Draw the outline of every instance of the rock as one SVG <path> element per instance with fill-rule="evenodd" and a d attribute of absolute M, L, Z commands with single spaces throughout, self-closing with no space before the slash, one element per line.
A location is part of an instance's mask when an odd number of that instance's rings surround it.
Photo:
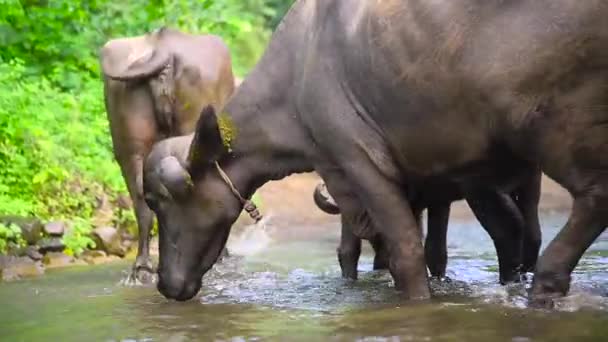
<path fill-rule="evenodd" d="M 123 238 L 122 244 L 125 251 L 127 251 L 131 250 L 134 244 L 134 241 L 132 240 L 124 240 Z"/>
<path fill-rule="evenodd" d="M 101 250 L 87 250 L 83 252 L 81 256 L 84 258 L 89 257 L 97 258 L 98 257 L 106 257 L 107 255 L 107 253 L 105 251 Z"/>
<path fill-rule="evenodd" d="M 42 237 L 43 226 L 41 221 L 36 218 L 30 217 L 8 216 L 0 217 L 0 223 L 7 225 L 14 224 L 18 226 L 21 230 L 23 238 L 29 245 L 33 245 L 37 243 Z"/>
<path fill-rule="evenodd" d="M 110 262 L 119 260 L 121 259 L 117 257 L 112 255 L 108 256 L 104 251 L 98 250 L 91 250 L 89 251 L 85 251 L 82 255 L 81 257 L 86 263 L 94 265 L 107 263 Z"/>
<path fill-rule="evenodd" d="M 93 229 L 93 234 L 97 248 L 102 250 L 109 254 L 124 257 L 126 253 L 126 249 L 122 244 L 121 236 L 117 229 L 108 226 L 104 226 Z"/>
<path fill-rule="evenodd" d="M 65 246 L 61 239 L 56 237 L 51 237 L 53 238 L 44 238 L 38 242 L 39 250 L 40 253 L 45 254 L 49 252 L 62 252 L 65 248 Z"/>
<path fill-rule="evenodd" d="M 40 261 L 34 261 L 27 257 L 0 256 L 0 280 L 5 281 L 12 281 L 22 279 L 22 278 L 38 276 L 44 274 L 44 267 Z"/>
<path fill-rule="evenodd" d="M 37 246 L 28 246 L 25 251 L 25 255 L 27 256 L 31 259 L 35 261 L 39 261 L 42 260 L 43 256 L 39 251 L 39 247 Z"/>
<path fill-rule="evenodd" d="M 60 252 L 50 252 L 45 254 L 42 261 L 47 268 L 53 268 L 69 266 L 74 264 L 75 259 L 72 257 Z"/>
<path fill-rule="evenodd" d="M 48 223 L 44 225 L 44 231 L 48 236 L 55 237 L 61 237 L 64 235 L 66 227 L 64 222 L 60 221 L 54 221 Z"/>

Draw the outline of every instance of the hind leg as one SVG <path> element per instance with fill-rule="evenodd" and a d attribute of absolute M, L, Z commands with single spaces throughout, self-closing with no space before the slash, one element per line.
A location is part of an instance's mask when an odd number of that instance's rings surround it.
<path fill-rule="evenodd" d="M 358 270 L 357 272 L 358 263 L 361 252 L 361 240 L 353 234 L 352 230 L 343 213 L 342 215 L 342 227 L 340 244 L 337 250 L 337 255 L 343 278 L 356 280 L 358 276 Z"/>
<path fill-rule="evenodd" d="M 469 205 L 473 212 L 484 229 L 488 232 L 494 243 L 498 258 L 500 283 L 503 284 L 518 280 L 522 261 L 521 253 L 522 243 L 523 219 L 519 210 L 509 195 L 504 194 L 488 189 L 477 189 L 474 191 L 468 192 L 466 198 Z"/>
<path fill-rule="evenodd" d="M 151 236 L 151 230 L 153 223 L 153 213 L 142 198 L 138 196 L 134 203 L 139 228 L 138 247 L 137 257 L 133 266 L 133 274 L 137 280 L 143 283 L 148 283 L 153 281 L 155 271 L 149 254 L 150 247 L 149 247 Z"/>
<path fill-rule="evenodd" d="M 522 249 L 523 255 L 523 272 L 533 272 L 537 261 L 542 241 L 542 234 L 538 214 L 538 206 L 540 198 L 542 172 L 536 168 L 518 188 L 514 194 L 516 204 L 521 212 L 524 221 L 523 238 L 523 245 Z"/>
<path fill-rule="evenodd" d="M 441 279 L 445 277 L 447 265 L 447 238 L 446 240 L 450 210 L 450 203 L 445 204 L 429 206 L 427 213 L 428 213 L 428 225 L 427 234 L 425 242 L 425 255 L 427 266 L 432 277 Z"/>
<path fill-rule="evenodd" d="M 571 273 L 586 250 L 605 229 L 608 223 L 608 191 L 604 191 L 600 196 L 594 195 L 580 195 L 574 199 L 572 212 L 565 226 L 546 248 L 538 261 L 532 287 L 530 302 L 532 306 L 541 307 L 552 307 L 554 299 L 566 295 L 570 288 Z"/>

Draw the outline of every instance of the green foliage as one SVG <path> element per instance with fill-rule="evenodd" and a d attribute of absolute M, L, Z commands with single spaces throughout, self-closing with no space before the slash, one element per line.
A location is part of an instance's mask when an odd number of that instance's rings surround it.
<path fill-rule="evenodd" d="M 59 91 L 45 77 L 31 78 L 26 76 L 27 70 L 23 62 L 13 61 L 9 63 L 0 63 L 0 83 L 8 88 L 0 92 L 0 197 L 8 200 L 0 202 L 0 213 L 23 214 L 34 214 L 46 218 L 71 214 L 75 211 L 85 215 L 91 215 L 94 202 L 83 202 L 83 198 L 100 189 L 100 184 L 115 192 L 124 190 L 119 169 L 113 161 L 110 138 L 102 101 L 102 94 L 99 84 L 91 80 L 85 85 L 85 90 L 78 93 Z"/>
<path fill-rule="evenodd" d="M 269 27 L 277 22 L 293 0 L 163 0 L 118 2 L 109 0 L 93 0 L 85 1 L 61 0 L 33 1 L 0 0 L 0 59 L 7 61 L 17 58 L 28 61 L 27 74 L 32 75 L 44 75 L 55 84 L 65 89 L 82 88 L 88 77 L 98 78 L 99 73 L 98 50 L 110 38 L 140 35 L 165 25 L 191 32 L 217 34 L 225 40 L 231 49 L 237 74 L 242 75 L 253 66 L 263 51 L 270 33 Z"/>
<path fill-rule="evenodd" d="M 12 224 L 7 225 L 0 223 L 0 253 L 7 253 L 7 248 L 10 242 L 16 246 L 24 246 L 25 242 L 22 237 L 21 233 L 21 229 L 16 225 Z"/>
<path fill-rule="evenodd" d="M 107 120 L 104 113 L 101 88 L 97 81 L 89 80 L 80 92 L 60 90 L 44 77 L 28 77 L 25 63 L 18 60 L 0 64 L 0 85 L 6 88 L 0 91 L 0 214 L 34 215 L 43 219 L 65 219 L 72 220 L 77 217 L 88 219 L 93 218 L 98 198 L 105 193 L 112 195 L 126 191 L 120 171 L 113 158 Z M 77 253 L 90 242 L 78 235 L 79 229 L 73 239 L 67 236 L 65 242 Z"/>
<path fill-rule="evenodd" d="M 65 253 L 69 255 L 78 255 L 82 253 L 85 249 L 90 248 L 95 248 L 96 244 L 90 236 L 90 233 L 93 227 L 90 222 L 84 219 L 80 218 L 74 218 L 71 229 L 69 229 L 63 239 L 66 246 Z"/>
<path fill-rule="evenodd" d="M 271 30 L 293 0 L 162 0 L 118 2 L 107 0 L 74 1 L 70 0 L 0 0 L 0 215 L 34 215 L 44 220 L 57 219 L 72 221 L 74 227 L 64 239 L 71 253 L 79 254 L 93 243 L 88 236 L 99 199 L 107 195 L 112 201 L 127 192 L 119 168 L 114 160 L 104 104 L 98 54 L 100 47 L 111 38 L 140 35 L 165 25 L 190 32 L 218 34 L 230 47 L 236 74 L 242 76 L 253 66 L 263 51 Z M 113 221 L 120 226 L 134 226 L 135 222 L 132 212 L 116 210 Z M 15 238 L 8 227 L 0 227 L 0 254 L 10 240 Z"/>

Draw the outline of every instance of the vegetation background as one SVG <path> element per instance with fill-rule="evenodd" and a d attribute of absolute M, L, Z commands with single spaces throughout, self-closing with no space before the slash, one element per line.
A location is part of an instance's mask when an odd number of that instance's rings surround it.
<path fill-rule="evenodd" d="M 107 119 L 103 102 L 103 90 L 98 59 L 99 48 L 110 38 L 140 35 L 165 25 L 191 32 L 218 34 L 226 41 L 231 49 L 236 75 L 243 77 L 261 55 L 273 30 L 294 0 L 139 0 L 118 2 L 113 0 L 0 0 L 0 215 L 34 216 L 44 220 L 63 220 L 71 222 L 72 228 L 64 238 L 68 253 L 78 254 L 93 243 L 89 236 L 97 210 L 104 201 L 114 204 L 127 193 L 119 168 L 113 157 Z M 19 229 L 0 224 L 0 253 L 6 252 L 7 246 L 22 244 Z M 135 228 L 132 210 L 122 210 L 111 204 L 112 220 L 118 226 Z"/>

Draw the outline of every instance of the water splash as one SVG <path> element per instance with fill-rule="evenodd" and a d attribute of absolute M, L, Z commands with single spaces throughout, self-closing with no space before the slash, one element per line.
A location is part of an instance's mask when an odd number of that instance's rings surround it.
<path fill-rule="evenodd" d="M 269 231 L 270 226 L 269 221 L 272 215 L 266 215 L 263 219 L 256 223 L 245 226 L 241 232 L 237 233 L 232 233 L 228 240 L 227 245 L 229 252 L 234 255 L 243 256 L 248 256 L 257 254 L 267 248 L 273 240 L 270 236 Z"/>

